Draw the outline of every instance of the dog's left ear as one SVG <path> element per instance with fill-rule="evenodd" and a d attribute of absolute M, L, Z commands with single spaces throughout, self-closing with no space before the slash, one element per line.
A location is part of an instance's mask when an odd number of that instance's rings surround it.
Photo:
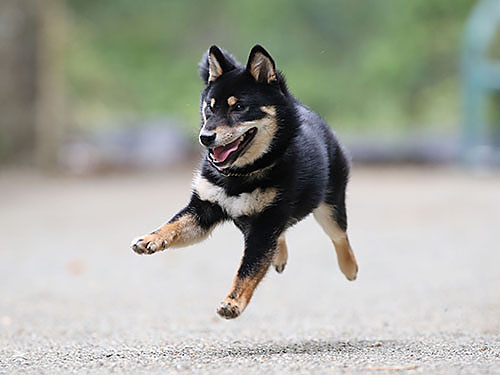
<path fill-rule="evenodd" d="M 253 76 L 256 81 L 264 83 L 271 83 L 277 81 L 277 77 L 275 65 L 274 61 L 270 55 L 263 47 L 259 45 L 255 45 L 252 49 L 250 53 L 246 68 L 247 71 Z"/>

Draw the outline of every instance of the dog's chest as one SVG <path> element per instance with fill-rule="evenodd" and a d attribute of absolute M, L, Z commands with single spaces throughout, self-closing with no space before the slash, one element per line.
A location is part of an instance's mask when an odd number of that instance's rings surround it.
<path fill-rule="evenodd" d="M 193 182 L 193 187 L 200 199 L 214 203 L 219 205 L 230 217 L 234 218 L 242 216 L 251 216 L 257 214 L 273 203 L 277 196 L 277 192 L 275 188 L 267 188 L 265 189 L 257 188 L 251 192 L 242 193 L 234 196 L 229 196 L 223 188 L 212 183 L 199 174 Z"/>

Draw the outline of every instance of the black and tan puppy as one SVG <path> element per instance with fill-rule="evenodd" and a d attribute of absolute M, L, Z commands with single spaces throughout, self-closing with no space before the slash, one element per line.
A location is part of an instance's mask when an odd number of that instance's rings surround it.
<path fill-rule="evenodd" d="M 293 97 L 288 90 L 283 77 L 276 69 L 274 61 L 263 47 L 256 45 L 252 49 L 246 66 L 242 66 L 216 46 L 211 47 L 200 64 L 200 75 L 206 86 L 201 95 L 201 121 L 200 142 L 206 149 L 206 155 L 193 182 L 193 191 L 189 204 L 165 224 L 150 234 L 134 239 L 132 249 L 139 254 L 151 254 L 172 247 L 182 247 L 205 239 L 217 224 L 231 219 L 242 232 L 245 242 L 244 255 L 229 292 L 217 310 L 219 315 L 228 319 L 237 317 L 244 311 L 256 287 L 272 264 L 278 273 L 283 271 L 287 261 L 286 230 L 311 213 L 331 239 L 335 247 L 340 268 L 349 281 L 356 278 L 358 267 L 346 233 L 345 191 L 348 178 L 349 165 L 341 146 L 328 125 L 316 114 Z"/>

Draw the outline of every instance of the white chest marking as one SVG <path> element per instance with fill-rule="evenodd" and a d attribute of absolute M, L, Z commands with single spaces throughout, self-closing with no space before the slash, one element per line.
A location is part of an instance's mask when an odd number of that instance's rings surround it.
<path fill-rule="evenodd" d="M 193 187 L 201 200 L 203 200 L 218 204 L 220 206 L 225 210 L 230 217 L 249 216 L 253 215 L 262 211 L 274 201 L 277 195 L 277 192 L 275 188 L 262 189 L 258 188 L 251 192 L 247 193 L 242 193 L 236 196 L 230 196 L 226 194 L 223 188 L 213 184 L 198 174 L 193 181 Z"/>

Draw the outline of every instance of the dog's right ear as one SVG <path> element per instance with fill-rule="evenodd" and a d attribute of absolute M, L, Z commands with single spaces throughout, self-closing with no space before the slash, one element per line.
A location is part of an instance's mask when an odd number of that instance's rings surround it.
<path fill-rule="evenodd" d="M 235 61 L 220 50 L 217 46 L 213 45 L 205 54 L 202 59 L 199 65 L 200 69 L 200 77 L 207 85 L 213 82 L 225 73 L 229 72 L 235 68 Z"/>

